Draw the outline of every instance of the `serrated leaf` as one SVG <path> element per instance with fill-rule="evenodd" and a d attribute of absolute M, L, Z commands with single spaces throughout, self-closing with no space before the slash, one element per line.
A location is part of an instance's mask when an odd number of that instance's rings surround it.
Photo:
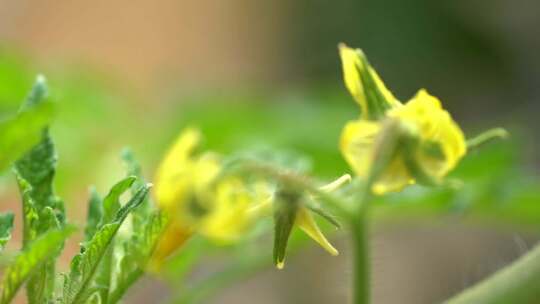
<path fill-rule="evenodd" d="M 99 224 L 102 220 L 103 214 L 103 203 L 101 198 L 93 186 L 90 190 L 90 198 L 88 204 L 88 208 L 86 224 L 85 231 L 85 242 L 89 242 L 98 229 Z"/>
<path fill-rule="evenodd" d="M 23 251 L 17 256 L 13 262 L 9 265 L 4 274 L 2 282 L 2 293 L 0 301 L 1 304 L 9 303 L 15 295 L 23 283 L 37 270 L 41 268 L 43 264 L 47 262 L 50 257 L 56 255 L 64 241 L 75 229 L 69 226 L 62 229 L 58 229 L 50 230 L 34 241 Z"/>
<path fill-rule="evenodd" d="M 48 231 L 64 224 L 65 220 L 65 215 L 63 203 L 54 193 L 53 186 L 57 158 L 55 148 L 48 131 L 47 127 L 42 129 L 40 141 L 15 162 L 14 170 L 19 180 L 24 180 L 26 184 L 23 193 L 23 208 L 25 212 L 25 219 L 23 227 L 23 234 L 27 242 L 34 238 L 44 234 Z M 52 299 L 52 294 L 55 288 L 55 260 L 52 256 L 50 261 L 46 262 L 29 280 L 27 287 L 28 303 L 42 303 Z M 44 104 L 47 93 L 47 89 L 44 77 L 39 76 L 35 84 L 20 109 L 21 114 Z M 26 214 L 30 215 L 34 213 L 38 216 L 32 221 L 26 221 Z"/>
<path fill-rule="evenodd" d="M 113 186 L 103 201 L 103 213 L 102 222 L 107 223 L 113 220 L 117 212 L 121 207 L 119 199 L 122 194 L 129 190 L 137 178 L 134 176 L 129 176 L 120 181 Z"/>
<path fill-rule="evenodd" d="M 115 217 L 114 221 L 116 222 L 120 222 L 124 221 L 128 214 L 144 202 L 144 200 L 145 200 L 149 190 L 152 186 L 152 184 L 147 184 L 143 186 L 142 186 L 132 198 L 132 199 L 128 201 L 125 205 L 120 208 L 116 214 Z"/>
<path fill-rule="evenodd" d="M 4 249 L 5 244 L 11 239 L 11 232 L 13 227 L 14 219 L 14 214 L 10 212 L 6 212 L 8 213 L 4 213 L 0 214 L 0 251 Z"/>
<path fill-rule="evenodd" d="M 37 234 L 36 223 L 39 217 L 33 200 L 31 196 L 31 187 L 28 182 L 18 175 L 16 175 L 17 180 L 20 192 L 22 196 L 23 210 L 23 248 L 25 248 L 29 242 L 36 238 Z"/>
<path fill-rule="evenodd" d="M 142 175 L 142 170 L 140 165 L 135 158 L 134 154 L 129 148 L 125 148 L 122 152 L 122 158 L 126 166 L 127 176 L 136 176 L 137 180 L 133 183 L 132 188 L 132 193 L 134 194 L 136 190 L 145 183 L 145 179 Z M 150 197 L 147 197 L 143 203 L 133 212 L 132 219 L 134 231 L 135 234 L 139 233 L 139 229 L 144 227 L 144 223 L 152 210 L 152 205 L 150 201 Z"/>
<path fill-rule="evenodd" d="M 162 234 L 167 224 L 167 218 L 158 210 L 154 210 L 149 216 L 144 223 L 142 234 L 133 234 L 131 240 L 126 240 L 123 244 L 124 253 L 120 260 L 118 270 L 116 276 L 116 282 L 115 287 L 108 298 L 109 303 L 115 303 L 121 300 L 127 290 L 144 272 L 156 246 L 158 241 Z"/>
<path fill-rule="evenodd" d="M 108 251 L 114 237 L 118 231 L 121 225 L 131 211 L 143 202 L 148 192 L 151 185 L 143 185 L 126 205 L 120 208 L 114 217 L 114 221 L 105 224 L 98 230 L 84 249 L 78 256 L 74 258 L 69 276 L 69 282 L 65 285 L 63 303 L 80 303 L 88 294 L 88 288 L 94 288 L 91 285 L 93 278 L 97 272 L 101 262 Z"/>

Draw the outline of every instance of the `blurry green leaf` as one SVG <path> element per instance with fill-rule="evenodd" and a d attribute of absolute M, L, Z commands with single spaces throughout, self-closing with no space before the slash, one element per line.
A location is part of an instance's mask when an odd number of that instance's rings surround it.
<path fill-rule="evenodd" d="M 4 49 L 0 49 L 0 83 L 2 84 L 0 87 L 0 112 L 5 109 L 15 109 L 17 106 L 20 99 L 25 93 L 27 89 L 27 84 L 32 81 L 32 76 L 26 64 L 28 59 L 18 56 L 18 52 L 8 52 Z"/>
<path fill-rule="evenodd" d="M 11 239 L 11 232 L 13 227 L 14 215 L 13 213 L 9 212 L 5 213 L 1 213 L 0 216 L 0 251 L 4 249 L 5 244 Z"/>
<path fill-rule="evenodd" d="M 75 229 L 69 226 L 61 229 L 56 229 L 50 230 L 34 241 L 24 250 L 19 254 L 6 270 L 2 282 L 2 294 L 0 304 L 9 303 L 13 298 L 20 287 L 29 277 L 33 273 L 42 267 L 52 256 L 56 255 L 65 240 Z"/>
<path fill-rule="evenodd" d="M 53 108 L 51 103 L 42 103 L 30 109 L 19 113 L 14 117 L 0 122 L 0 171 L 2 171 L 25 152 L 38 143 L 41 138 L 42 130 L 48 125 L 52 118 Z"/>
<path fill-rule="evenodd" d="M 94 235 L 90 242 L 88 242 L 87 246 L 82 248 L 80 253 L 72 260 L 70 272 L 64 285 L 64 294 L 63 303 L 82 303 L 93 294 L 88 292 L 89 288 L 93 288 L 92 284 L 92 280 L 97 272 L 104 257 L 107 253 L 114 237 L 129 213 L 143 202 L 149 190 L 150 185 L 143 185 L 137 192 L 126 204 L 117 211 L 112 222 L 105 223 L 101 227 Z M 115 185 L 126 184 L 125 180 Z M 110 265 L 106 265 L 103 267 L 110 267 Z"/>
<path fill-rule="evenodd" d="M 101 198 L 93 186 L 90 190 L 90 198 L 88 204 L 87 218 L 86 222 L 85 233 L 85 242 L 90 241 L 93 236 L 96 232 L 98 230 L 99 224 L 102 220 L 103 214 L 103 203 Z"/>
<path fill-rule="evenodd" d="M 133 183 L 132 187 L 132 193 L 135 193 L 136 189 L 145 184 L 145 180 L 142 174 L 142 170 L 140 165 L 135 158 L 134 154 L 129 148 L 125 148 L 122 152 L 122 158 L 126 166 L 127 172 L 127 176 L 136 176 L 137 180 Z M 141 205 L 141 206 L 134 210 L 132 217 L 132 222 L 134 229 L 134 234 L 138 234 L 140 229 L 144 229 L 145 222 L 152 211 L 152 205 L 149 197 L 147 197 Z"/>

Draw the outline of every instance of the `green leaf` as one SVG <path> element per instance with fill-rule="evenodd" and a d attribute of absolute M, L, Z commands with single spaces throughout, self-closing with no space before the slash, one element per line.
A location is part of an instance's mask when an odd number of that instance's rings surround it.
<path fill-rule="evenodd" d="M 113 220 L 117 212 L 121 207 L 119 199 L 121 195 L 127 191 L 133 184 L 137 178 L 134 176 L 129 176 L 120 181 L 113 186 L 103 201 L 103 213 L 102 224 L 107 223 Z"/>
<path fill-rule="evenodd" d="M 5 244 L 11 239 L 11 232 L 13 227 L 14 215 L 13 213 L 9 212 L 8 213 L 4 213 L 0 214 L 0 251 L 4 249 Z"/>
<path fill-rule="evenodd" d="M 140 227 L 140 233 L 133 233 L 131 239 L 124 242 L 124 254 L 120 261 L 120 265 L 117 277 L 117 286 L 113 292 L 114 297 L 118 300 L 132 283 L 134 278 L 146 267 L 159 240 L 167 224 L 167 218 L 158 210 L 150 214 L 143 227 Z"/>
<path fill-rule="evenodd" d="M 53 107 L 51 103 L 47 102 L 38 105 L 25 111 L 20 112 L 16 116 L 6 120 L 0 121 L 0 171 L 2 171 L 29 149 L 40 141 L 42 130 L 51 122 L 53 111 Z"/>
<path fill-rule="evenodd" d="M 129 213 L 143 202 L 147 195 L 151 185 L 148 184 L 141 187 L 128 203 L 122 207 L 117 211 L 113 221 L 109 223 L 105 223 L 101 227 L 95 234 L 87 245 L 81 249 L 81 253 L 74 257 L 71 268 L 67 283 L 64 284 L 64 294 L 63 303 L 80 303 L 92 295 L 87 291 L 91 288 L 92 280 L 97 272 L 101 262 L 109 249 L 114 237 Z"/>
<path fill-rule="evenodd" d="M 129 148 L 125 148 L 122 152 L 122 158 L 126 166 L 128 176 L 136 176 L 137 180 L 133 183 L 132 188 L 132 193 L 134 193 L 140 186 L 144 185 L 145 181 L 144 177 L 142 175 L 141 165 L 137 162 L 133 153 Z M 152 207 L 153 205 L 150 200 L 150 197 L 147 197 L 140 207 L 133 211 L 132 222 L 135 234 L 139 233 L 139 229 L 143 229 L 146 221 L 151 213 L 153 209 Z"/>
<path fill-rule="evenodd" d="M 21 107 L 21 112 L 32 108 L 33 107 L 42 103 L 47 96 L 48 92 L 45 76 L 41 75 L 37 75 L 35 83 L 25 100 Z"/>
<path fill-rule="evenodd" d="M 27 181 L 20 176 L 16 174 L 19 190 L 22 196 L 23 210 L 23 249 L 29 244 L 29 242 L 36 238 L 37 234 L 36 223 L 39 217 L 38 213 L 35 207 L 35 204 L 31 196 L 31 187 Z"/>
<path fill-rule="evenodd" d="M 9 265 L 4 274 L 2 282 L 2 292 L 0 302 L 1 304 L 8 303 L 12 300 L 18 290 L 21 286 L 35 271 L 39 269 L 53 256 L 59 251 L 64 241 L 75 230 L 72 226 L 68 226 L 61 229 L 54 229 L 47 232 L 33 242 L 23 251 L 17 256 L 13 262 Z"/>
<path fill-rule="evenodd" d="M 153 185 L 149 183 L 147 184 L 142 186 L 135 194 L 130 201 L 128 201 L 125 205 L 120 208 L 116 214 L 114 221 L 116 222 L 120 222 L 124 221 L 128 214 L 143 203 L 149 191 L 149 190 L 152 186 Z"/>
<path fill-rule="evenodd" d="M 86 225 L 85 230 L 85 242 L 90 241 L 93 236 L 96 232 L 98 230 L 99 224 L 102 220 L 103 214 L 103 203 L 101 198 L 93 186 L 90 190 L 90 198 L 88 204 L 88 208 Z"/>
<path fill-rule="evenodd" d="M 122 250 L 118 250 L 115 254 L 119 261 L 118 266 L 114 274 L 115 288 L 107 298 L 110 303 L 115 303 L 120 300 L 131 285 L 142 275 L 166 224 L 167 220 L 160 211 L 154 208 L 148 196 L 141 205 L 132 212 L 131 221 L 131 237 L 116 240 Z M 122 153 L 122 158 L 127 166 L 127 175 L 134 175 L 138 177 L 137 181 L 133 183 L 132 190 L 144 182 L 141 172 L 141 168 L 131 151 L 126 148 Z"/>
<path fill-rule="evenodd" d="M 20 183 L 23 199 L 23 209 L 25 213 L 25 219 L 23 227 L 23 233 L 26 244 L 33 239 L 42 235 L 51 229 L 55 229 L 64 224 L 65 220 L 65 215 L 63 203 L 54 193 L 53 186 L 57 158 L 55 149 L 47 128 L 42 129 L 40 141 L 15 162 L 14 171 L 19 181 L 25 180 L 23 188 Z M 41 303 L 51 300 L 55 287 L 55 260 L 52 256 L 51 259 L 30 278 L 27 287 L 28 303 Z M 20 109 L 21 114 L 44 104 L 47 93 L 47 89 L 44 77 L 38 75 L 38 79 Z M 35 220 L 27 220 L 27 215 L 32 218 Z"/>

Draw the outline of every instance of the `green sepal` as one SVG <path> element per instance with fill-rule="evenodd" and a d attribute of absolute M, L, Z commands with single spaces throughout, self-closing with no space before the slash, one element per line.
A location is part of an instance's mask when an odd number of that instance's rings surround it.
<path fill-rule="evenodd" d="M 307 200 L 303 202 L 303 205 L 312 212 L 318 215 L 334 226 L 336 228 L 340 229 L 341 225 L 335 216 L 329 212 L 323 209 L 320 205 L 315 202 Z"/>
<path fill-rule="evenodd" d="M 277 192 L 274 204 L 274 237 L 273 260 L 274 264 L 279 268 L 283 268 L 286 251 L 289 238 L 296 219 L 300 195 L 293 190 L 281 190 Z"/>
<path fill-rule="evenodd" d="M 363 69 L 357 66 L 358 73 L 359 73 L 362 84 L 367 106 L 367 110 L 366 113 L 362 113 L 366 119 L 371 120 L 379 120 L 385 117 L 386 112 L 392 107 L 390 101 L 388 101 L 377 85 L 371 72 L 372 68 L 366 57 L 364 53 L 360 51 L 358 51 L 359 56 Z"/>

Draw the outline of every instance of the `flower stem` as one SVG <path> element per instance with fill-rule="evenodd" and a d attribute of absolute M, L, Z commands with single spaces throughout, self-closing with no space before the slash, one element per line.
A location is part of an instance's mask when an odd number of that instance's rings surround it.
<path fill-rule="evenodd" d="M 353 304 L 368 304 L 370 300 L 370 277 L 368 235 L 366 218 L 365 211 L 352 218 L 351 225 L 352 246 L 353 258 L 353 270 L 354 274 L 353 283 Z"/>
<path fill-rule="evenodd" d="M 536 303 L 540 296 L 540 289 L 537 287 L 540 286 L 540 245 L 537 245 L 535 248 L 512 264 L 494 274 L 490 277 L 467 289 L 444 303 L 449 304 L 464 304 L 468 303 L 483 304 L 525 303 Z"/>

